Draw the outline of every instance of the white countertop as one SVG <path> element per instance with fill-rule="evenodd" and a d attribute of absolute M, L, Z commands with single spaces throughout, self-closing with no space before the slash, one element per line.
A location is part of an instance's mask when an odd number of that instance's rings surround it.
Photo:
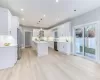
<path fill-rule="evenodd" d="M 4 48 L 11 47 L 16 47 L 18 45 L 11 45 L 9 46 L 0 46 L 0 48 Z"/>
<path fill-rule="evenodd" d="M 34 41 L 32 42 L 39 43 L 49 43 L 46 41 Z"/>

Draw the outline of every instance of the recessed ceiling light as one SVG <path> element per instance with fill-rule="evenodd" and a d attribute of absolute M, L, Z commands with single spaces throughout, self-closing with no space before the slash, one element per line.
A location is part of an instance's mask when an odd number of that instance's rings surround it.
<path fill-rule="evenodd" d="M 46 16 L 44 13 L 44 18 Z"/>
<path fill-rule="evenodd" d="M 24 18 L 21 19 L 24 20 Z"/>
<path fill-rule="evenodd" d="M 19 9 L 22 11 L 24 11 L 24 9 Z"/>
<path fill-rule="evenodd" d="M 74 11 L 76 11 L 75 9 Z"/>
<path fill-rule="evenodd" d="M 56 0 L 57 4 L 59 1 L 60 0 Z"/>

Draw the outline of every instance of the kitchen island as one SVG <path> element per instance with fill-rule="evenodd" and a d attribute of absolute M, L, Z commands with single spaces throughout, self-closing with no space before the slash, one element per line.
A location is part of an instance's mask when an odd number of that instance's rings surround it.
<path fill-rule="evenodd" d="M 5 69 L 6 68 L 13 67 L 17 61 L 17 45 L 13 45 L 9 46 L 0 46 L 0 69 Z"/>
<path fill-rule="evenodd" d="M 44 41 L 33 41 L 33 45 L 32 43 L 33 49 L 36 49 L 37 53 L 37 56 L 40 57 L 47 55 L 48 55 L 48 42 Z"/>

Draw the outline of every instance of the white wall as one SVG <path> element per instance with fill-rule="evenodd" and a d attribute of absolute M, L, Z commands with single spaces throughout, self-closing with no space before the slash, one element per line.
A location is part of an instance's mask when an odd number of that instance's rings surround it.
<path fill-rule="evenodd" d="M 20 26 L 20 29 L 22 33 L 22 48 L 25 48 L 25 32 L 33 32 L 33 28 L 28 28 Z"/>

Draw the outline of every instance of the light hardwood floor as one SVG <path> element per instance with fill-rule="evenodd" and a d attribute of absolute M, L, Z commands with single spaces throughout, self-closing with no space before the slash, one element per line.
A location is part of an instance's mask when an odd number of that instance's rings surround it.
<path fill-rule="evenodd" d="M 13 68 L 9 68 L 4 70 L 0 70 L 0 80 L 100 80 L 100 65 L 85 59 L 75 56 L 69 56 L 63 55 L 60 53 L 56 52 L 51 49 L 49 49 L 49 54 L 50 55 L 39 58 L 37 57 L 35 51 L 34 51 L 31 49 L 24 49 L 22 53 L 22 57 L 21 60 L 19 60 Z"/>

